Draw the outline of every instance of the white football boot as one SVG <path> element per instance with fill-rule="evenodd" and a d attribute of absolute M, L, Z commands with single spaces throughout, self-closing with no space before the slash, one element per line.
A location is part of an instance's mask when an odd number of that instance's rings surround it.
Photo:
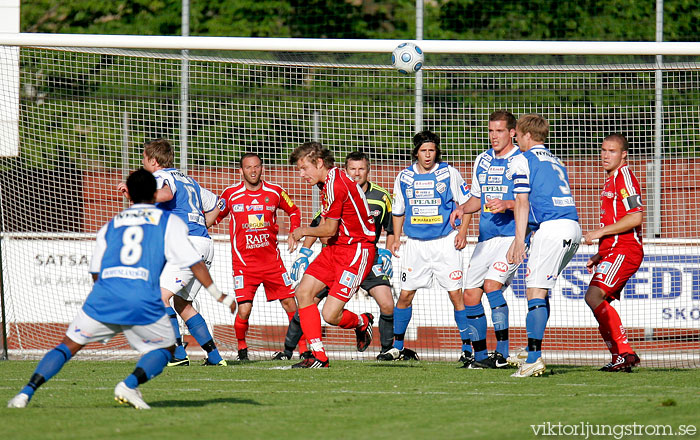
<path fill-rule="evenodd" d="M 533 363 L 522 363 L 517 371 L 510 376 L 513 377 L 523 377 L 538 376 L 542 375 L 546 371 L 546 367 L 541 357 Z"/>
<path fill-rule="evenodd" d="M 137 409 L 150 409 L 150 407 L 143 399 L 140 390 L 136 389 L 132 389 L 127 386 L 124 382 L 121 382 L 116 385 L 114 392 L 115 400 L 122 404 L 128 404 Z"/>

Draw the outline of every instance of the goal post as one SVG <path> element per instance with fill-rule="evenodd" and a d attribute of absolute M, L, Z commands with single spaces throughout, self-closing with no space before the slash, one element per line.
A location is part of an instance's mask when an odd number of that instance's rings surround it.
<path fill-rule="evenodd" d="M 18 85 L 0 77 L 0 101 L 17 99 L 16 116 L 19 155 L 0 158 L 1 240 L 5 347 L 12 359 L 36 357 L 58 342 L 92 286 L 87 270 L 96 231 L 126 204 L 115 188 L 127 173 L 140 165 L 143 142 L 162 136 L 174 143 L 177 164 L 186 152 L 186 171 L 215 194 L 239 180 L 237 161 L 244 152 L 258 152 L 264 160 L 264 179 L 282 185 L 302 210 L 304 223 L 310 222 L 315 195 L 288 163 L 289 154 L 298 144 L 316 138 L 331 149 L 340 165 L 348 152 L 361 149 L 371 155 L 371 180 L 391 191 L 398 172 L 410 164 L 411 139 L 415 125 L 415 77 L 401 75 L 390 67 L 390 54 L 400 40 L 338 40 L 30 34 L 0 34 L 0 60 L 19 51 Z M 597 226 L 604 173 L 598 156 L 604 135 L 623 132 L 631 142 L 630 167 L 640 180 L 646 205 L 645 261 L 614 307 L 618 309 L 631 341 L 646 366 L 700 367 L 700 228 L 698 196 L 700 153 L 700 43 L 469 41 L 422 41 L 417 42 L 427 55 L 422 74 L 422 126 L 441 135 L 444 160 L 454 165 L 469 182 L 474 158 L 489 146 L 487 120 L 492 111 L 505 108 L 517 115 L 537 111 L 552 124 L 548 145 L 566 164 L 584 233 Z M 552 311 L 543 345 L 547 362 L 597 366 L 609 358 L 594 319 L 583 298 L 590 277 L 584 265 L 596 247 L 583 245 L 552 290 Z M 457 361 L 461 344 L 447 293 L 431 287 L 417 292 L 405 344 L 426 359 Z M 261 290 L 253 303 L 248 340 L 251 358 L 264 359 L 282 348 L 288 319 L 279 302 L 267 302 Z M 194 303 L 208 323 L 220 349 L 231 359 L 237 350 L 232 316 L 203 293 Z M 522 268 L 505 296 L 509 304 L 512 352 L 526 344 L 524 276 Z M 225 293 L 234 291 L 226 220 L 211 230 L 216 248 L 212 276 Z M 378 339 L 365 354 L 355 352 L 354 332 L 324 326 L 324 340 L 336 359 L 373 359 L 379 351 Z M 92 344 L 80 357 L 117 358 L 135 356 L 121 336 L 104 345 Z M 350 311 L 380 313 L 376 303 L 362 291 L 347 304 Z M 279 212 L 281 253 L 288 269 L 297 255 L 286 252 L 287 216 Z M 466 271 L 477 234 L 473 224 L 463 262 Z M 394 294 L 398 294 L 401 259 L 394 259 Z M 178 145 L 184 120 L 187 127 L 187 151 Z M 182 96 L 182 66 L 187 64 L 187 97 Z M 495 349 L 495 339 L 490 325 L 487 347 Z M 191 355 L 204 354 L 192 344 Z M 183 121 L 182 100 L 188 100 Z M 488 301 L 483 302 L 491 324 Z"/>

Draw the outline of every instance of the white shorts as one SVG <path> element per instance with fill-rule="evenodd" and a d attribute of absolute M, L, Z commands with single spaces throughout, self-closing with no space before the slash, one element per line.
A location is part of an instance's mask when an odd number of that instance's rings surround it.
<path fill-rule="evenodd" d="M 87 315 L 81 308 L 66 332 L 66 336 L 78 344 L 83 345 L 93 342 L 106 342 L 119 333 L 123 332 L 131 346 L 142 354 L 156 349 L 172 347 L 175 343 L 175 334 L 169 318 L 165 313 L 157 322 L 145 325 L 123 325 L 102 323 Z"/>
<path fill-rule="evenodd" d="M 582 234 L 580 226 L 578 222 L 566 219 L 559 219 L 542 223 L 536 233 L 532 236 L 526 274 L 526 288 L 537 288 L 550 289 L 554 287 L 559 275 L 574 256 L 579 247 Z"/>
<path fill-rule="evenodd" d="M 187 301 L 193 301 L 201 288 L 201 283 L 197 281 L 189 267 L 182 268 L 166 263 L 160 278 L 160 286 L 174 293 Z M 190 242 L 201 256 L 208 269 L 211 267 L 214 254 L 214 247 L 212 238 L 194 236 L 189 236 Z"/>
<path fill-rule="evenodd" d="M 510 236 L 508 237 L 494 237 L 486 241 L 477 243 L 471 257 L 465 278 L 464 289 L 482 288 L 486 279 L 496 281 L 504 285 L 504 288 L 508 286 L 512 280 L 520 264 L 508 264 L 506 256 L 507 252 L 515 237 Z"/>
<path fill-rule="evenodd" d="M 400 260 L 401 270 L 399 275 L 402 290 L 414 291 L 420 288 L 429 288 L 433 280 L 441 287 L 447 291 L 462 290 L 463 275 L 462 270 L 462 251 L 455 249 L 454 242 L 457 231 L 454 231 L 447 236 L 432 240 L 419 240 L 407 238 Z"/>

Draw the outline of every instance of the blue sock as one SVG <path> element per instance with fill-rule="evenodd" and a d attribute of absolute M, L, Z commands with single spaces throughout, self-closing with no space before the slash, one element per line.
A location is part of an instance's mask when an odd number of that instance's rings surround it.
<path fill-rule="evenodd" d="M 140 358 L 134 370 L 124 381 L 127 386 L 128 387 L 133 389 L 153 378 L 161 373 L 172 357 L 169 351 L 164 348 L 159 348 L 146 353 Z"/>
<path fill-rule="evenodd" d="M 412 316 L 412 307 L 410 306 L 404 309 L 396 307 L 394 309 L 394 342 L 393 346 L 399 350 L 404 350 L 404 339 L 405 333 Z"/>
<path fill-rule="evenodd" d="M 476 361 L 480 361 L 486 359 L 488 355 L 486 344 L 487 323 L 484 310 L 483 305 L 480 303 L 474 306 L 466 306 L 467 320 L 469 328 L 470 328 L 472 344 L 474 348 L 474 357 Z"/>
<path fill-rule="evenodd" d="M 183 345 L 182 344 L 182 339 L 180 331 L 177 317 L 176 313 L 172 307 L 166 307 L 166 312 L 168 316 L 173 327 L 176 339 L 176 347 L 174 355 L 174 358 L 179 359 L 183 359 L 187 357 L 187 354 Z"/>
<path fill-rule="evenodd" d="M 547 314 L 547 323 L 550 315 L 551 315 L 550 300 L 550 298 L 548 294 L 545 298 Z"/>
<path fill-rule="evenodd" d="M 191 334 L 200 345 L 208 354 L 207 356 L 210 363 L 214 364 L 218 364 L 222 359 L 215 345 L 206 323 L 202 316 L 198 313 L 185 322 Z"/>
<path fill-rule="evenodd" d="M 454 318 L 458 328 L 460 334 L 460 338 L 462 342 L 462 352 L 466 351 L 471 353 L 471 346 L 469 325 L 468 325 L 466 309 L 460 311 L 454 310 Z"/>
<path fill-rule="evenodd" d="M 70 350 L 65 344 L 61 343 L 49 352 L 41 359 L 27 385 L 20 392 L 26 394 L 31 398 L 37 388 L 50 379 L 61 370 L 64 364 L 72 358 L 72 354 Z"/>
<path fill-rule="evenodd" d="M 501 289 L 486 293 L 492 312 L 492 318 L 497 344 L 496 351 L 506 356 L 509 354 L 509 310 L 505 299 L 502 293 Z"/>
<path fill-rule="evenodd" d="M 527 363 L 532 363 L 541 357 L 541 345 L 548 318 L 548 312 L 545 299 L 534 298 L 528 301 L 528 313 L 526 317 L 526 325 L 528 340 L 528 356 Z"/>

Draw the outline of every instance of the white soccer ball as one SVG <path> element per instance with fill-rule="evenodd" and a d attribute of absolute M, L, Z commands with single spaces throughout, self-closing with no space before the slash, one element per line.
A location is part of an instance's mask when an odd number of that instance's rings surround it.
<path fill-rule="evenodd" d="M 392 52 L 392 65 L 402 74 L 414 73 L 420 70 L 424 62 L 424 55 L 422 50 L 416 45 L 412 43 L 402 43 Z"/>

